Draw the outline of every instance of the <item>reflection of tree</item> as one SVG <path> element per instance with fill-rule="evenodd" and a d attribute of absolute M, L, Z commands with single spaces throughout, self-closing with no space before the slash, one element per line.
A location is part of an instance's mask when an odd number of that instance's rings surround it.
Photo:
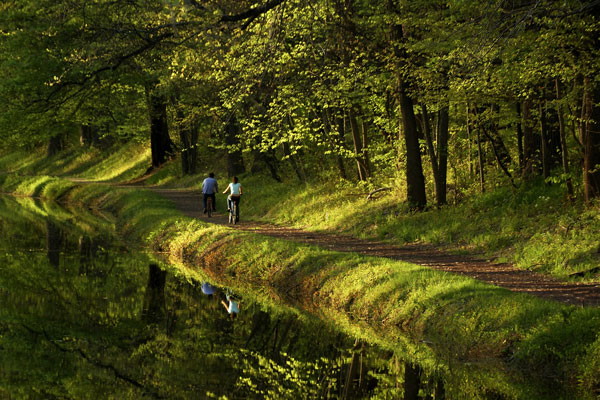
<path fill-rule="evenodd" d="M 150 264 L 149 269 L 148 282 L 145 295 L 143 311 L 142 315 L 145 321 L 147 322 L 159 324 L 165 322 L 166 311 L 165 296 L 165 288 L 167 272 L 155 264 Z"/>
<path fill-rule="evenodd" d="M 62 232 L 59 226 L 49 219 L 46 222 L 46 238 L 47 256 L 49 261 L 51 265 L 58 268 L 60 261 L 60 249 L 62 241 Z"/>
<path fill-rule="evenodd" d="M 88 236 L 79 236 L 79 275 L 88 275 L 92 272 L 96 255 L 98 248 L 98 246 L 92 238 Z"/>
<path fill-rule="evenodd" d="M 263 398 L 261 391 L 288 394 L 285 398 L 306 397 L 305 393 L 315 393 L 316 398 L 358 398 L 372 389 L 367 377 L 377 372 L 378 389 L 395 386 L 397 379 L 385 380 L 391 355 L 379 357 L 373 349 L 361 343 L 355 349 L 355 342 L 332 330 L 316 319 L 266 307 L 244 297 L 244 311 L 233 323 L 223 310 L 217 295 L 210 299 L 184 280 L 166 277 L 167 273 L 154 264 L 150 264 L 145 256 L 111 252 L 109 234 L 103 237 L 102 229 L 75 229 L 69 224 L 34 219 L 19 222 L 17 216 L 11 216 L 9 233 L 12 247 L 25 248 L 39 247 L 46 240 L 48 253 L 0 255 L 0 264 L 4 268 L 0 277 L 0 356 L 3 371 L 0 375 L 0 385 L 8 394 L 4 397 L 61 398 L 106 398 L 135 399 L 147 397 L 168 398 L 207 398 L 207 392 L 232 398 Z M 58 260 L 63 266 L 60 273 L 47 265 L 58 265 Z M 287 379 L 288 374 L 295 377 L 292 382 Z"/>

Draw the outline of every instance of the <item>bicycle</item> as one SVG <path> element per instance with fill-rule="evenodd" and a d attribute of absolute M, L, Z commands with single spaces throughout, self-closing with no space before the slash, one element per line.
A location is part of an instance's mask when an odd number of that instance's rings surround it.
<path fill-rule="evenodd" d="M 213 207 L 213 201 L 212 197 L 209 196 L 207 199 L 207 215 L 209 218 L 212 217 Z"/>
<path fill-rule="evenodd" d="M 239 197 L 238 195 L 237 199 L 231 198 L 229 210 L 229 216 L 228 220 L 230 224 L 237 224 L 239 221 Z"/>

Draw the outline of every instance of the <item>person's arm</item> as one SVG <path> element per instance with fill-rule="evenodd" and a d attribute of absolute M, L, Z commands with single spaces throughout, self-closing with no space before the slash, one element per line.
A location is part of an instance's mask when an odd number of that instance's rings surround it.
<path fill-rule="evenodd" d="M 239 191 L 240 195 L 243 193 L 241 184 L 240 183 Z"/>
<path fill-rule="evenodd" d="M 226 186 L 228 187 L 221 193 L 226 194 L 230 189 L 230 185 Z"/>
<path fill-rule="evenodd" d="M 229 307 L 227 303 L 226 304 L 224 300 L 221 300 L 221 302 L 227 311 L 229 312 Z"/>

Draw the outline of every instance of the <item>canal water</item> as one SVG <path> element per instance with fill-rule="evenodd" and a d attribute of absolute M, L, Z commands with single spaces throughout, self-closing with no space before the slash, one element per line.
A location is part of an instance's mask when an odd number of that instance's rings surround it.
<path fill-rule="evenodd" d="M 215 282 L 194 281 L 178 275 L 176 271 L 143 249 L 125 243 L 115 233 L 112 217 L 89 211 L 74 210 L 36 200 L 0 197 L 0 399 L 151 399 L 262 398 L 283 399 L 318 398 L 397 398 L 401 396 L 403 363 L 391 352 L 380 350 L 341 333 L 314 317 L 279 306 L 260 304 L 248 295 L 241 296 Z"/>

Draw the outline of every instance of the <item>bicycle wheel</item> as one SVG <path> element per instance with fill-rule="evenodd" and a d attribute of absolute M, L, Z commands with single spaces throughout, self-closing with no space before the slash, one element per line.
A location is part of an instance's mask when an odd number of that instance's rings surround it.
<path fill-rule="evenodd" d="M 228 218 L 228 222 L 231 224 L 233 223 L 234 209 L 232 204 L 230 207 Z"/>
<path fill-rule="evenodd" d="M 207 200 L 207 213 L 208 217 L 212 217 L 213 207 L 213 201 L 212 197 L 208 197 Z"/>
<path fill-rule="evenodd" d="M 234 202 L 233 211 L 232 210 L 234 224 L 237 224 L 239 221 L 239 211 L 238 206 L 236 202 Z"/>

